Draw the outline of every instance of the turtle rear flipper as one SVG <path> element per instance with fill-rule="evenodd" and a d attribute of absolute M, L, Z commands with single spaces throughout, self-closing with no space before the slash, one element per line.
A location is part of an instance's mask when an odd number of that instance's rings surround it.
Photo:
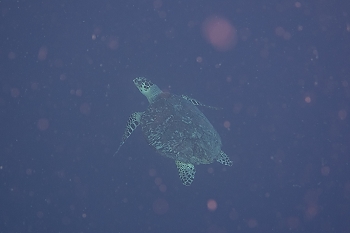
<path fill-rule="evenodd" d="M 216 160 L 220 163 L 227 166 L 232 166 L 233 162 L 230 159 L 226 153 L 221 150 L 220 153 L 219 158 Z"/>
<path fill-rule="evenodd" d="M 128 120 L 124 134 L 121 142 L 117 150 L 114 154 L 113 156 L 115 156 L 118 152 L 123 144 L 124 144 L 127 139 L 137 127 L 138 126 L 140 125 L 141 117 L 143 113 L 144 112 L 136 112 L 131 115 L 130 116 Z"/>
<path fill-rule="evenodd" d="M 220 109 L 202 103 L 197 100 L 184 95 L 181 96 L 164 92 L 155 84 L 149 80 L 143 77 L 136 77 L 133 81 L 138 90 L 147 98 L 149 105 L 145 111 L 133 113 L 129 118 L 125 131 L 120 144 L 114 155 L 118 153 L 120 149 L 136 128 L 141 124 L 142 131 L 149 145 L 151 146 L 161 155 L 174 160 L 178 169 L 179 175 L 181 180 L 184 185 L 189 186 L 193 182 L 196 171 L 194 166 L 201 164 L 209 164 L 216 161 L 229 166 L 233 163 L 226 154 L 221 150 L 222 144 L 220 136 L 208 119 L 200 110 L 197 106 L 201 106 L 213 109 Z"/>
<path fill-rule="evenodd" d="M 184 163 L 180 161 L 175 161 L 176 165 L 178 169 L 180 178 L 185 186 L 189 186 L 193 182 L 196 171 L 194 165 L 193 165 L 189 163 Z"/>

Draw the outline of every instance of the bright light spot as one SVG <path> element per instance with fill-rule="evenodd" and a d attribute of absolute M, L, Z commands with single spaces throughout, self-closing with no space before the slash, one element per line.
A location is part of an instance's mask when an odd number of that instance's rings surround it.
<path fill-rule="evenodd" d="M 203 24 L 202 27 L 202 31 L 205 37 L 210 44 L 215 48 L 220 51 L 226 51 L 231 49 L 236 45 L 237 41 L 237 34 L 236 30 L 233 25 L 231 25 L 229 21 L 223 18 L 216 16 L 208 18 Z"/>
<path fill-rule="evenodd" d="M 214 200 L 213 199 L 209 199 L 207 203 L 207 208 L 211 211 L 215 211 L 217 208 L 217 202 Z"/>
<path fill-rule="evenodd" d="M 203 62 L 203 58 L 200 56 L 199 55 L 196 59 L 197 63 L 202 63 Z"/>
<path fill-rule="evenodd" d="M 310 96 L 306 96 L 308 97 L 304 97 L 306 98 L 304 99 L 306 103 L 311 103 L 311 97 Z"/>

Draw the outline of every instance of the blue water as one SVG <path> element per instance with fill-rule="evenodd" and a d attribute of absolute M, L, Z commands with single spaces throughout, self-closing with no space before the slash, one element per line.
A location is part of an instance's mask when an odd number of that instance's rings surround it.
<path fill-rule="evenodd" d="M 243 232 L 350 232 L 350 133 L 349 128 L 350 74 L 350 3 L 343 1 L 238 1 L 139 1 L 21 1 L 0 1 L 0 131 L 0 232 L 191 232 L 220 233 Z M 217 163 L 196 166 L 197 173 L 194 182 L 188 187 L 181 184 L 174 161 L 160 156 L 146 142 L 139 128 L 132 134 L 115 157 L 112 156 L 118 147 L 130 113 L 147 109 L 147 99 L 139 93 L 131 80 L 138 76 L 146 76 L 163 90 L 192 97 L 207 105 L 224 108 L 223 110 L 201 109 L 221 135 L 224 150 L 234 163 L 230 168 Z"/>

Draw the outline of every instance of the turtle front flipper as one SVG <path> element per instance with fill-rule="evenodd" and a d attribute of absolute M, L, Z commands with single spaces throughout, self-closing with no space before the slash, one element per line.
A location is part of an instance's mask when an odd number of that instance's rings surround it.
<path fill-rule="evenodd" d="M 222 110 L 222 108 L 215 107 L 206 105 L 202 103 L 197 100 L 192 98 L 185 95 L 181 95 L 181 97 L 191 102 L 193 105 L 198 106 L 206 107 L 211 109 L 218 110 Z"/>
<path fill-rule="evenodd" d="M 180 178 L 185 186 L 189 186 L 193 182 L 196 171 L 194 165 L 193 165 L 189 163 L 184 163 L 180 161 L 175 161 L 176 165 L 178 169 Z"/>
<path fill-rule="evenodd" d="M 220 163 L 227 166 L 232 166 L 233 162 L 230 159 L 226 153 L 221 150 L 220 153 L 219 158 L 216 160 Z"/>
<path fill-rule="evenodd" d="M 127 139 L 137 127 L 140 123 L 141 117 L 143 113 L 144 112 L 135 112 L 129 117 L 124 134 L 121 142 L 117 150 L 114 154 L 114 156 L 117 154 L 121 147 L 125 142 Z"/>

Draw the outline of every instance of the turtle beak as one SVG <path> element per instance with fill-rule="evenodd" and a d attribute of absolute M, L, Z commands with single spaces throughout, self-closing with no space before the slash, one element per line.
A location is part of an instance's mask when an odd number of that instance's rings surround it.
<path fill-rule="evenodd" d="M 152 82 L 143 77 L 138 77 L 133 80 L 133 81 L 137 88 L 139 89 L 141 93 L 147 92 L 153 84 Z"/>
<path fill-rule="evenodd" d="M 138 87 L 142 87 L 143 86 L 148 82 L 149 82 L 148 80 L 143 77 L 138 77 L 133 80 L 134 84 Z"/>

